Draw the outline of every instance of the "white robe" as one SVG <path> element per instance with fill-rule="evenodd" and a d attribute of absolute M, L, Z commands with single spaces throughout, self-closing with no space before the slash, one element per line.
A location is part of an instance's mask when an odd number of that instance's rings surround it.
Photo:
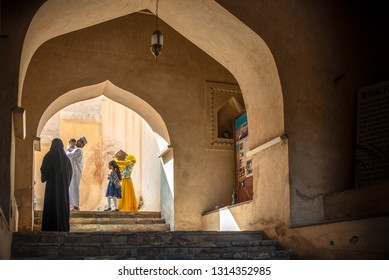
<path fill-rule="evenodd" d="M 66 153 L 69 158 L 72 165 L 73 173 L 69 188 L 69 200 L 70 208 L 73 208 L 74 206 L 79 207 L 79 188 L 81 180 L 83 167 L 83 152 L 81 148 L 75 148 L 74 150 L 70 152 L 66 151 Z"/>

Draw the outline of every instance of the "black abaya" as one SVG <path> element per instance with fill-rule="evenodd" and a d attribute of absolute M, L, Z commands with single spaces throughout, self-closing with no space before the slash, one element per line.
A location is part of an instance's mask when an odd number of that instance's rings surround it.
<path fill-rule="evenodd" d="M 70 228 L 69 223 L 70 210 L 69 201 L 69 187 L 72 176 L 72 168 L 71 163 L 63 148 L 63 143 L 60 139 L 56 138 L 52 142 L 50 150 L 44 157 L 41 168 L 41 181 L 46 183 L 42 221 L 42 231 L 64 231 L 68 232 Z"/>

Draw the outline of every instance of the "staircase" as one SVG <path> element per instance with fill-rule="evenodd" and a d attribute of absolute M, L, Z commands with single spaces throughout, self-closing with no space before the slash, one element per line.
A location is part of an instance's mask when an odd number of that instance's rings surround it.
<path fill-rule="evenodd" d="M 43 259 L 48 260 L 52 259 L 61 260 L 75 259 L 125 260 L 131 259 L 146 260 L 209 259 L 289 259 L 293 258 L 292 251 L 277 251 L 277 242 L 273 240 L 263 240 L 261 232 L 254 231 L 234 232 L 173 231 L 169 231 L 169 225 L 164 224 L 164 220 L 160 218 L 160 213 L 146 212 L 140 212 L 135 214 L 116 212 L 80 212 L 71 212 L 71 232 L 40 232 L 41 213 L 36 211 L 34 232 L 14 232 L 13 237 L 11 259 Z"/>

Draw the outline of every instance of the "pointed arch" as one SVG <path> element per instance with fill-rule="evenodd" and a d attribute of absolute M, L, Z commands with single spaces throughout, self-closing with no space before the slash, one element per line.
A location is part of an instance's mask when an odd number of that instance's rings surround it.
<path fill-rule="evenodd" d="M 36 135 L 40 135 L 41 131 L 48 120 L 57 112 L 69 105 L 77 102 L 94 98 L 103 95 L 118 103 L 119 103 L 138 113 L 150 126 L 154 132 L 161 136 L 169 145 L 170 139 L 167 128 L 162 118 L 156 110 L 147 103 L 135 95 L 118 87 L 109 81 L 106 81 L 101 83 L 75 89 L 64 94 L 58 98 L 45 110 L 40 119 L 37 129 Z"/>
<path fill-rule="evenodd" d="M 245 100 L 249 121 L 249 126 L 253 127 L 250 142 L 250 147 L 255 147 L 268 141 L 284 133 L 284 118 L 282 92 L 278 74 L 274 59 L 266 43 L 253 31 L 213 0 L 202 0 L 201 2 L 188 0 L 173 0 L 171 1 L 161 1 L 159 5 L 159 17 L 181 34 L 217 61 L 232 73 L 240 85 Z M 66 1 L 48 0 L 41 7 L 33 18 L 25 39 L 21 58 L 18 103 L 21 104 L 24 80 L 30 60 L 37 49 L 45 42 L 57 36 L 81 29 L 119 17 L 146 9 L 153 11 L 155 7 L 154 1 L 146 0 L 135 0 L 131 1 L 123 0 L 114 1 L 106 0 L 72 0 Z"/>
<path fill-rule="evenodd" d="M 249 144 L 250 150 L 284 134 L 284 113 L 281 87 L 275 61 L 266 43 L 253 31 L 213 0 L 202 0 L 198 1 L 184 0 L 160 1 L 159 12 L 160 18 L 175 30 L 223 66 L 233 75 L 240 87 L 244 100 L 249 122 L 250 138 Z M 105 0 L 71 0 L 67 1 L 47 0 L 37 12 L 26 35 L 21 58 L 18 103 L 29 102 L 35 97 L 27 94 L 24 96 L 23 84 L 31 58 L 40 46 L 52 38 L 145 9 L 154 10 L 155 2 L 150 0 L 136 0 L 132 1 L 124 0 L 113 1 Z M 265 166 L 274 159 L 274 168 L 262 172 L 255 183 L 258 193 L 262 192 L 261 187 L 266 185 L 276 172 L 282 174 L 277 182 L 271 183 L 275 199 L 263 202 L 263 196 L 253 198 L 259 201 L 252 209 L 253 213 L 261 213 L 260 207 L 266 207 L 270 205 L 285 205 L 276 215 L 287 222 L 289 218 L 288 158 L 287 144 L 270 151 L 271 156 L 258 160 Z M 184 168 L 185 156 L 176 149 L 175 160 L 178 177 L 173 204 L 174 208 L 174 218 L 177 229 L 186 229 L 190 225 L 197 229 L 201 226 L 198 217 L 200 207 L 194 212 L 186 212 L 187 204 L 185 200 L 191 197 L 182 183 L 189 173 L 177 171 Z M 28 135 L 27 142 L 17 147 L 18 154 L 25 156 L 31 148 L 32 135 Z M 67 89 L 60 91 L 65 92 L 70 89 L 86 85 L 76 79 L 72 84 L 66 83 Z M 24 224 L 28 225 L 30 219 L 29 214 L 31 210 L 27 205 L 22 208 L 25 214 Z M 40 114 L 36 115 L 31 114 L 29 120 L 36 127 Z M 25 182 L 17 182 L 18 187 L 21 191 L 29 188 Z M 109 78 L 99 77 L 88 83 L 97 83 Z M 50 106 L 53 100 L 46 100 L 46 106 Z M 97 91 L 104 92 L 104 86 L 100 87 Z M 53 107 L 45 113 L 56 111 Z M 166 116 L 162 114 L 162 109 L 157 110 L 168 120 Z M 83 96 L 83 100 L 87 99 L 88 94 Z M 30 153 L 28 160 L 33 160 Z M 58 106 L 63 102 L 55 102 Z M 176 136 L 172 130 L 172 137 Z M 156 103 L 152 104 L 156 108 Z"/>

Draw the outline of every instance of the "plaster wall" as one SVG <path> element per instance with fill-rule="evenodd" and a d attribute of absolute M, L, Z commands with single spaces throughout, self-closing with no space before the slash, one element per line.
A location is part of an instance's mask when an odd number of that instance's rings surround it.
<path fill-rule="evenodd" d="M 139 161 L 139 169 L 134 172 L 134 176 L 139 176 L 142 181 L 138 184 L 141 188 L 137 194 L 138 202 L 141 195 L 144 203 L 142 210 L 149 211 L 161 211 L 161 203 L 166 203 L 160 197 L 162 181 L 161 175 L 162 171 L 160 160 L 158 157 L 159 151 L 156 141 L 156 137 L 148 124 L 143 121 L 141 124 L 140 130 L 143 134 L 141 146 Z"/>
<path fill-rule="evenodd" d="M 285 131 L 288 135 L 291 200 L 291 223 L 295 224 L 315 222 L 323 220 L 323 195 L 330 193 L 343 191 L 354 187 L 354 170 L 356 111 L 356 98 L 358 89 L 387 79 L 389 71 L 386 66 L 388 62 L 388 19 L 383 12 L 385 8 L 377 1 L 303 1 L 299 0 L 257 1 L 244 0 L 239 2 L 231 0 L 216 0 L 224 7 L 262 37 L 271 50 L 279 72 L 283 94 L 285 118 Z"/>
<path fill-rule="evenodd" d="M 274 227 L 289 226 L 290 220 L 289 190 L 286 185 L 289 179 L 288 166 L 288 140 L 283 141 L 258 153 L 253 156 L 253 173 L 254 183 L 253 194 L 254 192 L 253 200 L 227 207 L 231 217 L 237 225 L 237 230 L 255 230 Z M 223 209 L 218 211 L 213 211 L 202 216 L 202 230 L 220 230 L 224 227 L 226 222 L 220 214 Z"/>
<path fill-rule="evenodd" d="M 1 124 L 0 129 L 0 164 L 0 201 L 0 210 L 2 213 L 0 220 L 1 227 L 0 234 L 0 259 L 7 258 L 10 254 L 10 245 L 12 230 L 11 225 L 18 222 L 15 216 L 10 213 L 17 213 L 17 208 L 11 211 L 14 206 L 12 201 L 15 201 L 14 194 L 14 182 L 11 177 L 15 172 L 13 163 L 15 159 L 14 154 L 15 141 L 12 135 L 14 131 L 12 125 L 12 110 L 17 103 L 18 81 L 18 73 L 22 48 L 22 44 L 30 22 L 38 6 L 44 1 L 36 0 L 27 2 L 23 9 L 12 1 L 2 2 L 1 28 L 0 31 L 0 65 L 0 120 Z"/>
<path fill-rule="evenodd" d="M 9 259 L 10 257 L 11 248 L 12 236 L 12 231 L 11 231 L 9 226 L 2 211 L 0 211 L 0 236 L 1 240 L 0 253 L 0 260 L 5 259 Z"/>
<path fill-rule="evenodd" d="M 388 217 L 377 217 L 370 219 L 362 219 L 349 221 L 324 224 L 318 224 L 305 227 L 285 228 L 278 228 L 266 230 L 267 237 L 277 239 L 282 247 L 293 250 L 298 257 L 302 259 L 340 259 L 350 260 L 354 259 L 369 260 L 387 260 L 389 256 L 389 243 L 387 239 L 387 230 L 389 227 L 389 221 Z"/>
<path fill-rule="evenodd" d="M 18 208 L 20 214 L 19 225 L 19 230 L 24 231 L 32 231 L 33 227 L 33 188 L 34 184 L 33 179 L 33 164 L 34 160 L 33 143 L 33 138 L 35 138 L 31 135 L 22 140 L 17 138 L 15 140 L 15 171 L 16 175 L 15 176 L 15 197 Z M 31 162 L 31 164 L 26 164 L 27 162 Z"/>
<path fill-rule="evenodd" d="M 174 229 L 174 182 L 169 182 L 168 178 L 175 177 L 167 172 L 174 172 L 174 166 L 173 151 L 169 151 L 166 156 L 161 159 L 161 165 L 163 166 L 161 169 L 161 209 L 161 216 L 165 218 L 166 223 L 170 225 L 170 229 Z"/>

